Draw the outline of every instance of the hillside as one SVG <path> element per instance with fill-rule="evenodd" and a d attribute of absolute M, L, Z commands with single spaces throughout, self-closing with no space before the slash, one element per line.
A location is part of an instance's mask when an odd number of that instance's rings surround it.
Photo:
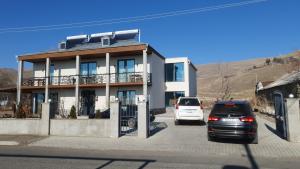
<path fill-rule="evenodd" d="M 198 91 L 198 96 L 205 100 L 216 100 L 216 98 L 221 98 L 227 93 L 228 97 L 243 99 L 251 99 L 254 95 L 256 81 L 260 81 L 264 82 L 269 81 L 273 81 L 285 74 L 300 69 L 300 52 L 298 51 L 283 56 L 270 58 L 270 64 L 266 64 L 266 58 L 255 59 L 237 62 L 220 63 L 214 64 L 201 65 L 197 65 L 198 71 L 197 75 Z"/>
<path fill-rule="evenodd" d="M 16 69 L 8 68 L 0 68 L 0 88 L 3 88 L 12 87 L 16 86 L 17 76 L 17 71 Z M 24 73 L 24 78 L 30 77 L 31 76 L 31 72 L 33 71 L 29 70 L 25 70 Z"/>

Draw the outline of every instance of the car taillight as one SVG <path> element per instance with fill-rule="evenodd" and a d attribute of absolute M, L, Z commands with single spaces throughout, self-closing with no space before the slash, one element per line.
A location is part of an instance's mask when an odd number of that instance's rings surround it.
<path fill-rule="evenodd" d="M 175 106 L 175 107 L 177 110 L 179 106 L 178 105 L 177 103 Z"/>
<path fill-rule="evenodd" d="M 239 119 L 241 120 L 239 121 L 246 122 L 253 122 L 254 120 L 254 118 L 252 117 L 244 117 Z"/>
<path fill-rule="evenodd" d="M 208 121 L 217 121 L 221 119 L 218 117 L 213 116 L 209 116 L 208 119 Z"/>

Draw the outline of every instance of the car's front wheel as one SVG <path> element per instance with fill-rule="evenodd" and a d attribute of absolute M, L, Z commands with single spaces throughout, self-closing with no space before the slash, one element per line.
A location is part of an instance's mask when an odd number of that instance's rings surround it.
<path fill-rule="evenodd" d="M 179 125 L 180 124 L 179 120 L 175 120 L 174 123 L 175 125 Z"/>

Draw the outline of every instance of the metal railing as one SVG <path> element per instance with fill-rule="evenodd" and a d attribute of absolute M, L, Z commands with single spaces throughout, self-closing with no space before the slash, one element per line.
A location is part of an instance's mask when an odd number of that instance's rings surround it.
<path fill-rule="evenodd" d="M 29 87 L 38 86 L 45 86 L 46 82 L 46 78 L 44 77 L 35 77 L 31 78 L 28 78 L 23 80 L 22 82 L 22 86 L 31 86 Z"/>
<path fill-rule="evenodd" d="M 110 78 L 110 82 L 111 84 L 118 83 L 142 83 L 143 81 L 143 72 L 128 72 L 124 73 L 110 73 L 109 78 Z M 68 76 L 52 76 L 47 78 L 49 78 L 49 85 L 57 86 L 70 85 L 75 85 L 76 83 L 77 75 L 72 75 Z M 107 74 L 96 74 L 94 75 L 87 75 L 89 76 L 83 75 L 79 75 L 79 84 L 106 84 L 107 80 Z M 46 78 L 48 77 L 34 77 L 32 78 L 23 79 L 22 84 L 22 86 L 34 87 L 37 86 L 45 86 L 46 84 Z M 152 84 L 152 74 L 150 73 L 149 72 L 147 78 L 148 84 Z"/>
<path fill-rule="evenodd" d="M 53 76 L 49 77 L 49 85 L 55 85 L 59 86 L 64 85 L 75 85 L 76 83 L 76 76 L 74 75 L 70 75 L 72 76 Z"/>

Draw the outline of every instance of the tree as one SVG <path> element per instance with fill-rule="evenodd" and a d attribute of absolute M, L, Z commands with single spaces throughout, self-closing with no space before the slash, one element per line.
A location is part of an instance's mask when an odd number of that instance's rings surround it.
<path fill-rule="evenodd" d="M 71 107 L 70 114 L 70 118 L 72 119 L 76 119 L 77 117 L 76 113 L 76 109 L 74 105 Z"/>
<path fill-rule="evenodd" d="M 269 58 L 268 57 L 265 61 L 266 66 L 267 65 L 270 65 L 271 63 L 271 59 Z"/>

